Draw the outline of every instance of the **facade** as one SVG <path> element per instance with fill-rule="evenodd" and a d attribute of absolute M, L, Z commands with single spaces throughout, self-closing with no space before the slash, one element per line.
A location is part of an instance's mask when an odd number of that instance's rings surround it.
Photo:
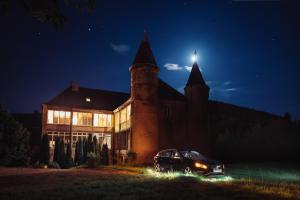
<path fill-rule="evenodd" d="M 124 93 L 84 88 L 74 83 L 60 94 L 48 102 L 43 104 L 42 134 L 48 133 L 50 142 L 52 148 L 55 144 L 55 137 L 59 137 L 63 138 L 65 142 L 70 142 L 73 144 L 80 138 L 86 137 L 90 134 L 96 135 L 100 142 L 107 144 L 113 155 L 121 155 L 125 157 L 128 152 L 133 152 L 137 154 L 137 163 L 151 163 L 155 154 L 160 150 L 167 148 L 185 148 L 197 150 L 207 156 L 211 156 L 211 144 L 209 130 L 209 115 L 208 106 L 209 88 L 205 83 L 198 66 L 196 62 L 194 63 L 188 80 L 184 90 L 184 94 L 182 94 L 159 78 L 159 68 L 157 65 L 146 35 L 144 35 L 132 65 L 129 68 L 131 78 L 130 89 L 130 94 Z"/>

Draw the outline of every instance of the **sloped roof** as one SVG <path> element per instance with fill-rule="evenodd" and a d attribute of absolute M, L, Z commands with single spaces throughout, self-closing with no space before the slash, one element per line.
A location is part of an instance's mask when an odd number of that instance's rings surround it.
<path fill-rule="evenodd" d="M 205 82 L 199 69 L 197 62 L 194 62 L 188 81 L 186 85 L 188 86 L 192 85 L 196 85 L 198 84 L 203 86 L 208 87 Z"/>
<path fill-rule="evenodd" d="M 130 94 L 126 93 L 110 91 L 80 87 L 79 87 L 78 91 L 72 91 L 72 87 L 70 86 L 57 96 L 45 104 L 51 105 L 71 107 L 78 108 L 88 109 L 107 110 L 112 111 L 123 103 L 130 98 Z M 86 98 L 90 98 L 91 102 L 86 102 Z"/>
<path fill-rule="evenodd" d="M 146 32 L 145 32 L 142 40 L 139 47 L 134 60 L 133 63 L 133 65 L 138 64 L 146 64 L 157 65 L 152 50 L 151 50 L 149 42 L 147 36 Z"/>
<path fill-rule="evenodd" d="M 158 95 L 159 99 L 170 100 L 184 101 L 186 100 L 185 96 L 175 89 L 160 79 L 158 81 Z"/>

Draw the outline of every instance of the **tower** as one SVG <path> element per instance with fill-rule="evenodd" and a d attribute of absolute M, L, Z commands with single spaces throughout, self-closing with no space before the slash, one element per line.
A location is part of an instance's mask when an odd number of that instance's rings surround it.
<path fill-rule="evenodd" d="M 132 151 L 137 153 L 137 163 L 149 163 L 153 161 L 153 156 L 157 153 L 158 149 L 158 110 L 157 106 L 158 98 L 158 79 L 157 75 L 159 71 L 159 69 L 157 65 L 151 49 L 149 43 L 147 36 L 145 31 L 143 38 L 139 47 L 132 65 L 130 66 L 131 80 L 131 104 L 132 108 L 131 119 L 131 141 L 133 141 L 131 148 Z"/>
<path fill-rule="evenodd" d="M 185 95 L 187 99 L 187 134 L 188 146 L 193 149 L 197 150 L 207 156 L 210 156 L 211 152 L 211 144 L 209 132 L 208 110 L 208 106 L 209 88 L 206 84 L 199 69 L 197 62 L 197 53 L 195 49 L 194 56 L 194 61 L 190 75 L 186 85 L 184 89 Z"/>

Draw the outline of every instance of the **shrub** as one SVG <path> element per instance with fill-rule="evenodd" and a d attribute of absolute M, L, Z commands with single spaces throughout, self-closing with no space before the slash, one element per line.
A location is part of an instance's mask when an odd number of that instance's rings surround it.
<path fill-rule="evenodd" d="M 96 153 L 90 152 L 92 153 L 88 153 L 88 159 L 87 164 L 89 168 L 95 168 L 99 166 L 101 162 L 100 156 L 95 154 Z"/>
<path fill-rule="evenodd" d="M 55 141 L 55 147 L 54 151 L 53 162 L 58 162 L 60 160 L 59 156 L 61 155 L 60 150 L 60 139 L 58 136 Z"/>
<path fill-rule="evenodd" d="M 134 152 L 128 152 L 127 155 L 127 163 L 130 164 L 134 164 L 137 158 L 137 154 Z"/>
<path fill-rule="evenodd" d="M 38 161 L 37 161 L 33 164 L 33 168 L 44 168 L 44 164 L 43 164 Z"/>
<path fill-rule="evenodd" d="M 15 166 L 23 166 L 28 165 L 30 158 L 30 152 L 29 139 L 30 133 L 9 114 L 0 106 L 0 165 Z"/>
<path fill-rule="evenodd" d="M 101 158 L 102 162 L 100 162 L 104 165 L 108 165 L 109 163 L 109 153 L 107 144 L 103 144 L 102 150 L 101 152 L 101 156 L 102 160 Z"/>
<path fill-rule="evenodd" d="M 59 169 L 60 169 L 60 165 L 56 162 L 54 162 L 50 161 L 48 165 L 48 168 Z"/>
<path fill-rule="evenodd" d="M 87 160 L 87 155 L 88 143 L 85 137 L 83 140 L 82 149 L 83 147 L 83 156 L 82 163 L 85 163 Z"/>
<path fill-rule="evenodd" d="M 70 168 L 74 166 L 74 163 L 72 157 L 72 150 L 71 143 L 68 143 L 67 148 L 66 156 L 65 165 L 64 167 L 66 168 Z"/>
<path fill-rule="evenodd" d="M 41 148 L 40 155 L 40 162 L 46 164 L 46 166 L 49 162 L 50 158 L 50 150 L 49 143 L 48 134 L 44 134 L 42 138 Z"/>
<path fill-rule="evenodd" d="M 60 168 L 64 168 L 65 166 L 65 162 L 66 158 L 65 153 L 65 148 L 64 141 L 62 140 L 60 140 L 59 144 L 60 148 L 59 146 L 59 151 L 58 164 L 62 167 Z"/>

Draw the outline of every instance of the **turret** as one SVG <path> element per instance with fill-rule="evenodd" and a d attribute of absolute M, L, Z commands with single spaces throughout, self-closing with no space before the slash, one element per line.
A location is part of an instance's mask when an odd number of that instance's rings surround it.
<path fill-rule="evenodd" d="M 137 163 L 149 163 L 153 161 L 153 156 L 157 153 L 158 149 L 158 112 L 157 108 L 158 94 L 158 79 L 157 75 L 159 70 L 152 52 L 146 33 L 145 32 L 133 63 L 130 68 L 131 78 L 131 98 L 132 102 L 131 125 L 131 138 L 133 142 L 131 145 L 131 151 L 136 152 L 137 154 Z"/>
<path fill-rule="evenodd" d="M 184 89 L 185 95 L 187 99 L 187 117 L 188 115 L 187 124 L 187 136 L 189 143 L 190 148 L 193 148 L 198 150 L 207 156 L 210 156 L 211 152 L 211 144 L 209 132 L 208 115 L 208 106 L 209 88 L 206 84 L 199 69 L 197 62 L 195 58 L 189 78 L 186 85 Z M 194 57 L 197 58 L 197 54 L 195 50 Z"/>

